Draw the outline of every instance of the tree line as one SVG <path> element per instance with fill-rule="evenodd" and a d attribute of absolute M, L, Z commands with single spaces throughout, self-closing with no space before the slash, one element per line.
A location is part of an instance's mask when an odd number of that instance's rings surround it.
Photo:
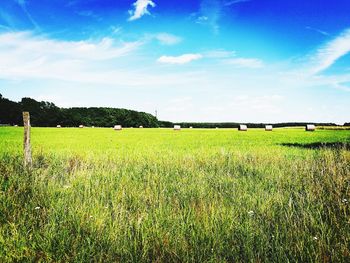
<path fill-rule="evenodd" d="M 15 102 L 5 98 L 0 93 L 0 124 L 17 125 L 22 125 L 22 111 L 29 111 L 31 116 L 31 122 L 32 126 L 51 127 L 58 125 L 65 127 L 76 127 L 80 125 L 102 127 L 110 127 L 119 124 L 125 127 L 136 127 L 140 126 L 153 128 L 158 127 L 170 128 L 177 124 L 184 128 L 238 128 L 241 123 L 229 122 L 212 123 L 206 122 L 184 122 L 176 123 L 168 121 L 160 121 L 154 116 L 148 113 L 125 109 L 118 108 L 98 107 L 83 107 L 61 108 L 50 102 L 41 101 L 37 101 L 31 98 L 24 98 L 19 102 Z M 304 126 L 307 124 L 314 124 L 318 126 L 338 126 L 334 123 L 314 123 L 292 122 L 286 123 L 276 123 L 272 125 L 275 127 L 281 127 Z M 267 123 L 244 123 L 250 128 L 264 128 Z M 350 123 L 343 124 L 349 126 Z"/>
<path fill-rule="evenodd" d="M 86 108 L 82 107 L 64 108 L 58 107 L 53 103 L 42 101 L 37 101 L 31 98 L 24 98 L 19 102 L 15 102 L 5 98 L 0 93 L 0 124 L 19 125 L 23 124 L 22 117 L 22 111 L 30 111 L 31 122 L 32 126 L 51 127 L 58 125 L 66 127 L 75 127 L 81 125 L 103 127 L 111 127 L 117 124 L 119 124 L 125 127 L 136 127 L 140 126 L 147 127 L 159 127 L 159 123 L 156 117 L 148 113 L 118 108 L 98 107 L 92 107 Z"/>

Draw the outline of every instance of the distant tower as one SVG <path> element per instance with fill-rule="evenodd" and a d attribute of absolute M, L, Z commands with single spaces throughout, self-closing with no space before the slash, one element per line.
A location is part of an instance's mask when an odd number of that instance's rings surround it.
<path fill-rule="evenodd" d="M 157 113 L 158 113 L 156 109 L 155 111 L 155 116 L 157 119 Z"/>

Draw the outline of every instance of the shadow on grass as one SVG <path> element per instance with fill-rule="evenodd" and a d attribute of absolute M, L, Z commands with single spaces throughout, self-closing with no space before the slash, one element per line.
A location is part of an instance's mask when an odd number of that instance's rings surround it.
<path fill-rule="evenodd" d="M 350 143 L 342 142 L 335 142 L 331 143 L 327 142 L 317 142 L 313 143 L 309 143 L 305 144 L 299 143 L 282 143 L 279 145 L 290 147 L 294 147 L 306 149 L 343 149 L 350 150 Z"/>

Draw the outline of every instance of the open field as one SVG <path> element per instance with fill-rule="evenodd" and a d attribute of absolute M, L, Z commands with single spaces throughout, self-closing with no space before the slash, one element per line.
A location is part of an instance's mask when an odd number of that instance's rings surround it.
<path fill-rule="evenodd" d="M 262 129 L 251 129 L 247 133 L 231 129 L 208 130 L 190 129 L 177 132 L 170 129 L 126 129 L 119 131 L 103 128 L 90 129 L 62 128 L 32 128 L 32 139 L 34 162 L 32 170 L 24 170 L 22 152 L 23 128 L 3 127 L 0 131 L 0 262 L 36 261 L 87 262 L 267 262 L 350 262 L 350 130 L 318 130 L 314 132 L 306 132 L 302 129 L 276 129 L 272 132 L 266 132 Z"/>

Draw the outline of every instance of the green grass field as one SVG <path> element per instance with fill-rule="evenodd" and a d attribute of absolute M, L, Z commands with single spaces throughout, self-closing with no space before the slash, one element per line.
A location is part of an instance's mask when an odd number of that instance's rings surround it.
<path fill-rule="evenodd" d="M 86 129 L 64 128 L 32 128 L 33 166 L 31 170 L 23 168 L 22 144 L 23 140 L 23 128 L 3 127 L 0 131 L 0 262 L 201 262 L 350 262 L 350 130 L 318 130 L 314 132 L 306 132 L 302 129 L 275 129 L 272 133 L 259 129 L 242 132 L 233 129 L 205 130 L 190 129 L 177 132 L 170 129 L 126 129 L 120 131 L 104 128 Z"/>

